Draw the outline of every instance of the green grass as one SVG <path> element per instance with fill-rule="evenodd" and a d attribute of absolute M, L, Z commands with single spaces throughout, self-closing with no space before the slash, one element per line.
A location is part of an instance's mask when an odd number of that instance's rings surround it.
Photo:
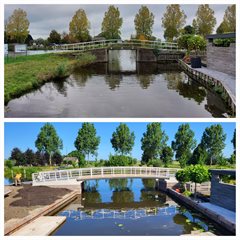
<path fill-rule="evenodd" d="M 10 179 L 12 179 L 12 173 L 14 177 L 17 173 L 21 173 L 23 178 L 25 178 L 25 180 L 32 180 L 32 173 L 36 173 L 42 171 L 50 171 L 55 169 L 58 167 L 50 166 L 46 166 L 28 167 L 21 167 L 15 166 L 12 168 L 11 169 L 5 166 L 4 169 L 4 177 Z M 26 179 L 25 177 L 26 174 Z"/>
<path fill-rule="evenodd" d="M 60 80 L 70 75 L 75 65 L 80 66 L 86 65 L 93 62 L 95 60 L 94 56 L 87 54 L 83 54 L 76 59 L 71 59 L 65 55 L 53 54 L 41 54 L 43 55 L 22 56 L 5 58 L 4 77 L 4 98 L 5 104 L 9 102 L 12 99 L 20 96 L 27 92 L 40 86 L 46 82 L 52 80 L 56 79 Z"/>

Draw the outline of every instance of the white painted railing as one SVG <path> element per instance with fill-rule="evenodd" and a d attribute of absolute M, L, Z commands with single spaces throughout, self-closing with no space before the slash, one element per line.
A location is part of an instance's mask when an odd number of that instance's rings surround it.
<path fill-rule="evenodd" d="M 168 179 L 175 176 L 175 174 L 178 169 L 168 168 L 146 167 L 101 167 L 97 168 L 83 168 L 75 169 L 61 170 L 41 172 L 37 173 L 33 173 L 32 176 L 33 185 L 38 185 L 42 183 L 47 184 L 47 183 L 63 181 L 67 183 L 68 181 L 77 180 L 81 181 L 82 180 L 98 179 L 111 178 L 157 178 Z"/>
<path fill-rule="evenodd" d="M 177 43 L 169 42 L 154 41 L 142 40 L 126 40 L 112 39 L 110 40 L 104 40 L 94 41 L 84 42 L 69 44 L 63 44 L 57 45 L 56 44 L 55 49 L 67 51 L 84 51 L 92 49 L 110 48 L 116 46 L 122 47 L 139 48 L 145 48 L 158 49 L 172 51 L 176 51 L 183 50 L 179 48 Z"/>
<path fill-rule="evenodd" d="M 170 206 L 168 207 L 156 207 L 137 209 L 130 209 L 130 211 L 115 210 L 108 209 L 96 210 L 87 210 L 87 214 L 84 210 L 82 211 L 66 210 L 62 211 L 60 215 L 62 216 L 66 216 L 67 218 L 71 218 L 77 221 L 88 219 L 138 219 L 146 217 L 157 216 L 168 216 L 175 215 L 178 211 L 178 210 L 177 206 Z"/>

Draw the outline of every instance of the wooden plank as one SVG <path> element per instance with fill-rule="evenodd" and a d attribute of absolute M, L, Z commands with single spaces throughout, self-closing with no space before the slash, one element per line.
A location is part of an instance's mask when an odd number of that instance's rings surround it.
<path fill-rule="evenodd" d="M 53 232 L 66 221 L 66 217 L 62 216 L 43 216 L 36 219 L 32 222 L 26 225 L 12 234 L 14 236 L 48 236 Z"/>
<path fill-rule="evenodd" d="M 8 196 L 12 191 L 10 190 L 5 190 L 4 193 L 4 197 Z"/>

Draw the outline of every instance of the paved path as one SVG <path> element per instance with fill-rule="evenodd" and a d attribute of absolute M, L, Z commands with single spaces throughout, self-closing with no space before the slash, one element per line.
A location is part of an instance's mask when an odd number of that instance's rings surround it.
<path fill-rule="evenodd" d="M 222 83 L 226 89 L 230 90 L 230 91 L 235 98 L 236 96 L 236 77 L 235 77 L 232 75 L 227 74 L 204 67 L 196 69 L 193 69 L 208 75 L 222 82 Z"/>
<path fill-rule="evenodd" d="M 211 203 L 200 203 L 200 205 L 214 212 L 223 217 L 229 221 L 235 224 L 236 222 L 236 212 L 234 212 L 224 208 Z"/>
<path fill-rule="evenodd" d="M 23 227 L 12 234 L 12 236 L 49 236 L 53 232 L 61 225 L 66 221 L 66 217 L 60 216 L 42 216 L 44 217 L 40 217 L 28 224 Z"/>

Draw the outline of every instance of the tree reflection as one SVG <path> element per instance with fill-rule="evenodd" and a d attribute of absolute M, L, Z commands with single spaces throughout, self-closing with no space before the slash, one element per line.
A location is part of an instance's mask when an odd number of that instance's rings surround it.
<path fill-rule="evenodd" d="M 84 183 L 84 187 L 83 198 L 85 198 L 85 204 L 94 203 L 100 203 L 102 202 L 101 195 L 98 191 L 98 180 L 94 181 L 87 181 Z"/>
<path fill-rule="evenodd" d="M 115 90 L 115 89 L 120 87 L 120 84 L 123 78 L 123 77 L 120 73 L 119 75 L 115 74 L 109 74 L 111 75 L 106 75 L 105 77 L 105 81 L 107 85 L 108 85 L 110 90 Z"/>

